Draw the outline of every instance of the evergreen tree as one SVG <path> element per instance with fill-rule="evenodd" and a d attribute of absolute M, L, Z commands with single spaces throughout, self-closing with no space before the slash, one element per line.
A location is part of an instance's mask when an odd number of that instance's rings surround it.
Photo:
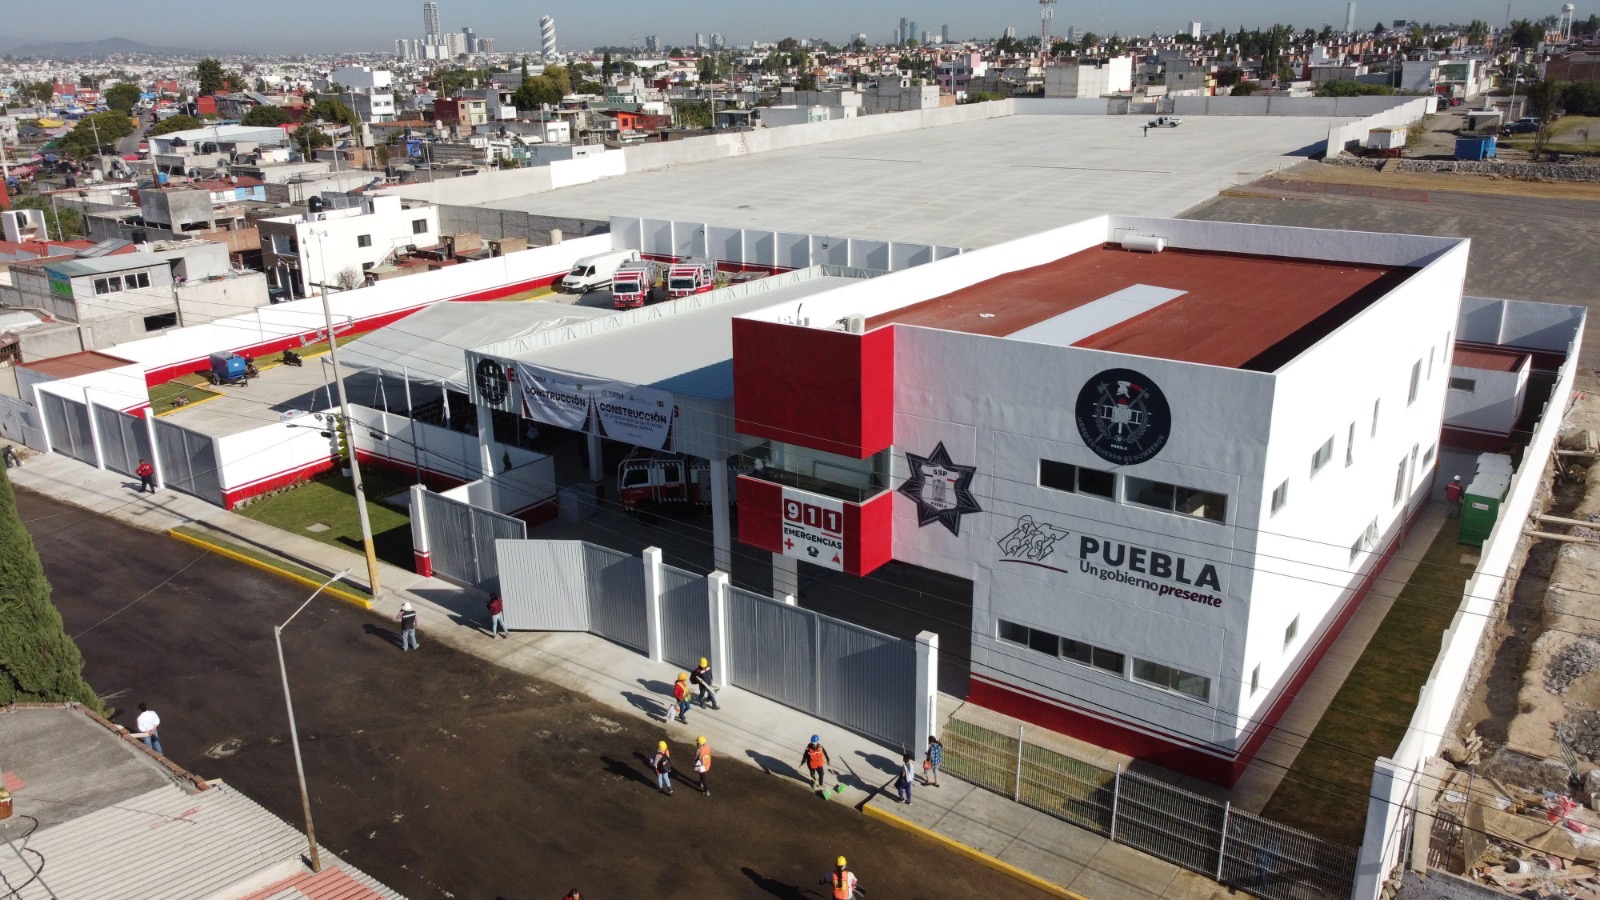
<path fill-rule="evenodd" d="M 62 617 L 50 600 L 51 589 L 31 539 L 18 514 L 9 476 L 0 478 L 0 703 L 76 701 L 98 712 L 103 712 L 101 701 L 82 677 L 83 658 L 78 648 L 65 631 Z"/>

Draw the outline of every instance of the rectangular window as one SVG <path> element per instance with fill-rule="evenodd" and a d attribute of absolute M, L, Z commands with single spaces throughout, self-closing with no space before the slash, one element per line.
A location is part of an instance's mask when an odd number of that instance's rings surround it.
<path fill-rule="evenodd" d="M 1100 669 L 1121 676 L 1124 670 L 1124 655 L 1110 650 L 1067 638 L 1061 638 L 1061 657 L 1070 661 Z"/>
<path fill-rule="evenodd" d="M 1398 465 L 1397 474 L 1393 496 L 1393 503 L 1397 505 L 1402 501 L 1404 494 L 1406 475 L 1406 469 L 1407 459 L 1403 456 Z"/>
<path fill-rule="evenodd" d="M 1060 655 L 1060 638 L 1055 634 L 1037 629 L 1030 629 L 1028 645 L 1030 649 L 1054 657 Z"/>
<path fill-rule="evenodd" d="M 1331 460 L 1333 449 L 1333 437 L 1330 436 L 1313 454 L 1310 473 L 1313 477 Z"/>
<path fill-rule="evenodd" d="M 1353 465 L 1354 458 L 1353 456 L 1356 427 L 1356 423 L 1352 422 L 1349 426 L 1347 440 L 1347 449 L 1345 463 L 1347 468 Z"/>
<path fill-rule="evenodd" d="M 1364 540 L 1364 534 L 1363 537 L 1357 539 L 1350 547 L 1349 564 L 1354 565 L 1363 548 Z"/>
<path fill-rule="evenodd" d="M 1167 483 L 1127 476 L 1124 483 L 1126 500 L 1130 503 L 1168 511 L 1173 509 L 1176 493 L 1176 486 Z"/>
<path fill-rule="evenodd" d="M 148 288 L 150 285 L 150 277 L 148 272 L 142 272 L 137 274 L 137 284 L 139 288 Z"/>
<path fill-rule="evenodd" d="M 144 317 L 144 330 L 148 332 L 157 331 L 177 326 L 177 312 L 172 312 Z"/>
<path fill-rule="evenodd" d="M 1430 348 L 1428 359 L 1427 375 L 1427 379 L 1431 381 L 1436 349 L 1437 348 Z"/>
<path fill-rule="evenodd" d="M 1289 482 L 1286 480 L 1273 491 L 1271 499 L 1271 513 L 1274 514 L 1286 505 L 1289 486 Z"/>
<path fill-rule="evenodd" d="M 1378 428 L 1381 398 L 1374 401 L 1370 436 L 1375 438 Z"/>
<path fill-rule="evenodd" d="M 1225 495 L 1200 490 L 1131 476 L 1124 476 L 1124 497 L 1127 502 L 1188 516 L 1220 522 L 1225 521 L 1227 500 Z"/>
<path fill-rule="evenodd" d="M 1027 646 L 1029 628 L 1018 624 L 999 620 L 999 639 Z"/>
<path fill-rule="evenodd" d="M 1437 443 L 1429 447 L 1423 456 L 1423 464 L 1424 470 L 1432 465 L 1436 453 Z"/>
<path fill-rule="evenodd" d="M 1289 624 L 1285 630 L 1283 645 L 1284 650 L 1288 650 L 1298 635 L 1298 630 L 1299 616 L 1297 615 Z"/>
<path fill-rule="evenodd" d="M 1039 460 L 1038 484 L 1043 487 L 1066 492 L 1075 492 L 1077 467 L 1072 465 L 1052 460 L 1043 459 Z"/>
<path fill-rule="evenodd" d="M 1260 677 L 1261 671 L 1259 663 L 1252 671 L 1250 686 L 1250 694 L 1253 695 L 1258 692 L 1260 684 Z"/>
<path fill-rule="evenodd" d="M 372 246 L 372 238 L 370 234 L 357 235 L 357 242 L 358 248 L 367 248 Z"/>
<path fill-rule="evenodd" d="M 1458 377 L 1451 377 L 1448 381 L 1448 386 L 1449 390 L 1458 391 L 1469 393 L 1475 393 L 1476 384 L 1475 379 L 1462 378 Z"/>
<path fill-rule="evenodd" d="M 1413 364 L 1410 377 L 1407 402 L 1408 406 L 1417 399 L 1421 374 L 1422 361 L 1420 359 Z"/>
<path fill-rule="evenodd" d="M 417 219 L 412 221 L 412 230 L 413 234 L 425 234 L 428 230 L 428 223 L 426 219 Z"/>
<path fill-rule="evenodd" d="M 1133 662 L 1133 679 L 1154 686 L 1184 694 L 1204 702 L 1209 702 L 1209 693 L 1210 679 L 1147 660 L 1135 658 Z"/>
<path fill-rule="evenodd" d="M 1082 467 L 1078 467 L 1078 492 L 1089 495 L 1111 500 L 1116 500 L 1116 477 L 1114 473 Z"/>

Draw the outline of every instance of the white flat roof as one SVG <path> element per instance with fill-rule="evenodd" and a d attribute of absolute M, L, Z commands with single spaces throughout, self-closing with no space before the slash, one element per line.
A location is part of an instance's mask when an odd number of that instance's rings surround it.
<path fill-rule="evenodd" d="M 1148 115 L 1106 116 L 1022 115 L 683 165 L 481 204 L 486 207 L 604 220 L 613 215 L 709 222 L 717 225 L 926 243 L 971 248 L 990 245 L 1102 214 L 1172 216 L 1211 197 L 1230 184 L 1246 182 L 1304 158 L 1305 149 L 1326 139 L 1330 126 L 1353 120 L 1304 117 L 1187 117 L 1181 127 L 1143 130 Z"/>

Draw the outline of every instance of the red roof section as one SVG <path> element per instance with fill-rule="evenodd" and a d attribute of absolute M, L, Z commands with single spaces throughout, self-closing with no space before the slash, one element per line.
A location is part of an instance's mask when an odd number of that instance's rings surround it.
<path fill-rule="evenodd" d="M 304 898 L 308 900 L 384 900 L 385 895 L 358 881 L 342 868 L 330 866 L 319 873 L 305 872 L 271 885 L 258 891 L 242 896 L 241 900 L 267 900 L 271 898 Z"/>
<path fill-rule="evenodd" d="M 868 328 L 897 323 L 1003 337 L 1138 284 L 1184 291 L 1183 295 L 1077 342 L 1074 346 L 1208 365 L 1266 371 L 1276 369 L 1389 291 L 1416 270 L 1409 268 L 1168 248 L 1160 253 L 1131 252 L 1114 245 L 1102 245 L 1032 268 L 1021 270 L 870 319 Z"/>
<path fill-rule="evenodd" d="M 69 378 L 93 372 L 104 371 L 130 365 L 132 361 L 96 351 L 84 351 L 26 363 L 18 367 L 41 373 L 57 379 Z"/>
<path fill-rule="evenodd" d="M 1491 348 L 1457 343 L 1453 349 L 1452 365 L 1462 367 L 1490 371 L 1513 372 L 1520 370 L 1530 357 L 1527 353 L 1497 348 Z"/>

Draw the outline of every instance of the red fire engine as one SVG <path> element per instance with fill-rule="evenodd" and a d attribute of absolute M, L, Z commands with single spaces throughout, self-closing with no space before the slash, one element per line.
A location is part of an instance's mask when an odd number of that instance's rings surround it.
<path fill-rule="evenodd" d="M 678 299 L 695 294 L 707 292 L 712 290 L 716 265 L 710 260 L 702 258 L 691 258 L 670 265 L 667 276 L 667 290 L 670 299 Z"/>

